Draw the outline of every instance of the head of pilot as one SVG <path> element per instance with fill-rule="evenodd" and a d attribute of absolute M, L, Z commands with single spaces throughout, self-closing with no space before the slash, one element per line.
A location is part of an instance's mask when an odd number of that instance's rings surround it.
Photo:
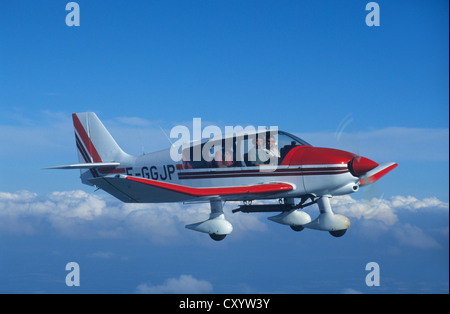
<path fill-rule="evenodd" d="M 268 142 L 270 149 L 271 149 L 275 148 L 277 144 L 276 141 L 275 137 L 272 135 L 271 135 L 268 140 Z"/>
<path fill-rule="evenodd" d="M 255 141 L 255 137 L 253 140 L 254 144 L 255 145 L 257 149 L 261 149 L 264 148 L 264 137 L 261 135 L 257 135 L 256 139 Z"/>

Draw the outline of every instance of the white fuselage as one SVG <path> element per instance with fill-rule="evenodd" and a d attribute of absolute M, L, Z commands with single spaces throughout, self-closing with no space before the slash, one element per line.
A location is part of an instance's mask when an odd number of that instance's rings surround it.
<path fill-rule="evenodd" d="M 356 192 L 358 188 L 358 179 L 349 172 L 346 164 L 307 165 L 284 165 L 272 166 L 268 165 L 244 167 L 220 168 L 182 169 L 182 163 L 173 162 L 168 149 L 161 151 L 132 158 L 127 165 L 123 163 L 119 168 L 114 169 L 114 173 L 118 173 L 129 176 L 137 177 L 176 184 L 183 186 L 200 188 L 242 186 L 276 182 L 290 183 L 294 186 L 293 190 L 276 195 L 276 198 L 293 198 L 308 194 L 321 195 L 341 195 Z M 274 198 L 273 194 L 266 198 Z M 239 199 L 243 199 L 242 194 Z M 166 201 L 171 202 L 171 198 Z"/>

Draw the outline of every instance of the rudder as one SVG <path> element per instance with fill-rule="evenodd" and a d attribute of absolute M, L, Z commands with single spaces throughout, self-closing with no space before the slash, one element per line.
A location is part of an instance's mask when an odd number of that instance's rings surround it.
<path fill-rule="evenodd" d="M 76 143 L 78 151 L 80 163 L 105 162 L 119 161 L 119 162 L 125 158 L 127 154 L 121 149 L 103 124 L 93 112 L 87 112 L 85 113 L 73 113 L 72 115 L 75 132 Z"/>

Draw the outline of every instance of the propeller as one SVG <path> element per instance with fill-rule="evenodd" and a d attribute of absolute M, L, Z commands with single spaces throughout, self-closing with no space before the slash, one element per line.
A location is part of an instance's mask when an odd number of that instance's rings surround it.
<path fill-rule="evenodd" d="M 380 164 L 368 158 L 360 156 L 360 139 L 354 123 L 355 119 L 351 112 L 342 119 L 337 128 L 335 133 L 335 137 L 340 146 L 342 145 L 351 152 L 355 153 L 357 156 L 350 161 L 348 165 L 350 171 L 354 176 L 359 178 L 360 187 L 363 187 L 362 191 L 362 195 L 360 200 L 369 203 L 370 211 L 374 211 L 378 207 L 384 196 L 384 192 L 380 191 L 378 186 L 375 182 L 390 171 L 397 167 L 397 163 L 390 163 Z"/>
<path fill-rule="evenodd" d="M 361 177 L 365 175 L 372 170 L 379 166 L 379 164 L 367 158 L 360 156 L 356 156 L 349 162 L 348 166 L 351 173 L 356 177 Z"/>

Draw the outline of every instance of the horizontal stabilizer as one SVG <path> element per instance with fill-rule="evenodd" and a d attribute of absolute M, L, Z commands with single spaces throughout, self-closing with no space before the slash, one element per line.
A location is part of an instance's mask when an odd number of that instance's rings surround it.
<path fill-rule="evenodd" d="M 81 163 L 65 165 L 55 166 L 44 168 L 45 169 L 84 169 L 99 168 L 112 167 L 116 167 L 120 165 L 120 163 L 118 162 L 100 162 L 98 163 Z"/>

